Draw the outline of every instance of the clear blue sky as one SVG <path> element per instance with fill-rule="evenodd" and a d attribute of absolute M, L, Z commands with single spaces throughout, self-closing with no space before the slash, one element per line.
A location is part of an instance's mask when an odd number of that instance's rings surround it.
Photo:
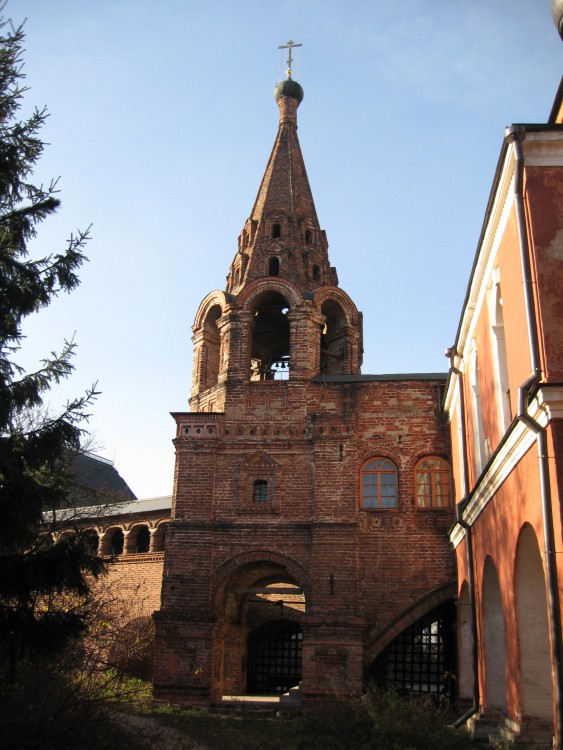
<path fill-rule="evenodd" d="M 41 227 L 34 255 L 58 250 L 70 232 L 93 223 L 81 287 L 29 321 L 21 360 L 28 369 L 75 332 L 79 346 L 74 377 L 52 395 L 53 408 L 97 379 L 101 393 L 89 420 L 100 454 L 111 458 L 139 498 L 172 493 L 174 424 L 168 412 L 187 410 L 192 358 L 191 327 L 200 300 L 213 289 L 223 288 L 228 267 L 237 249 L 237 237 L 251 209 L 277 128 L 277 109 L 271 92 L 284 71 L 278 46 L 290 39 L 303 43 L 297 74 L 306 94 L 299 111 L 299 135 L 321 225 L 327 231 L 331 263 L 337 267 L 341 286 L 364 312 L 365 373 L 445 371 L 444 349 L 453 342 L 505 126 L 514 122 L 546 122 L 561 75 L 563 47 L 550 17 L 550 0 L 286 0 L 207 0 L 11 0 L 5 12 L 17 22 L 27 17 L 26 107 L 47 105 L 51 114 L 43 136 L 50 144 L 37 172 L 37 181 L 60 175 L 62 209 Z"/>

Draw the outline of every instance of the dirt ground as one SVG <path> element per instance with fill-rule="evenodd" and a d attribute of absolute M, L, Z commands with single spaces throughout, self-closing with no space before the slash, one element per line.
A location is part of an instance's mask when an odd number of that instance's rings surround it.
<path fill-rule="evenodd" d="M 210 750 L 207 746 L 197 743 L 178 730 L 162 725 L 157 719 L 129 714 L 121 714 L 116 718 L 120 725 L 129 731 L 139 740 L 139 749 L 146 750 Z"/>

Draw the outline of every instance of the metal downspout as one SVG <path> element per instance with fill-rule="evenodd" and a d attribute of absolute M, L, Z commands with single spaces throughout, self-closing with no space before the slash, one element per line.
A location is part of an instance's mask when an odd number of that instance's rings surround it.
<path fill-rule="evenodd" d="M 462 373 L 455 365 L 455 357 L 459 354 L 453 346 L 445 352 L 450 360 L 450 372 L 456 375 L 459 392 L 460 410 L 460 422 L 461 428 L 460 435 L 463 471 L 463 498 L 456 507 L 456 521 L 464 528 L 465 534 L 471 621 L 472 643 L 473 700 L 470 709 L 452 723 L 455 729 L 462 725 L 479 710 L 480 697 L 479 689 L 478 652 L 477 627 L 477 616 L 475 592 L 473 548 L 470 525 L 465 522 L 462 517 L 464 505 L 469 495 L 467 450 L 465 426 L 465 399 L 462 381 Z"/>
<path fill-rule="evenodd" d="M 525 218 L 523 195 L 523 176 L 524 158 L 521 140 L 526 136 L 523 128 L 514 126 L 506 130 L 506 141 L 513 144 L 516 164 L 515 200 L 524 289 L 524 293 L 532 369 L 532 375 L 523 383 L 518 392 L 518 419 L 537 435 L 537 440 L 540 475 L 540 488 L 545 551 L 546 579 L 549 616 L 550 645 L 555 694 L 555 705 L 556 749 L 562 747 L 563 739 L 563 648 L 561 628 L 561 608 L 558 584 L 552 502 L 551 497 L 549 468 L 547 450 L 547 430 L 528 414 L 527 409 L 528 398 L 531 388 L 540 382 L 542 376 L 539 359 L 539 346 L 532 286 L 528 241 Z"/>

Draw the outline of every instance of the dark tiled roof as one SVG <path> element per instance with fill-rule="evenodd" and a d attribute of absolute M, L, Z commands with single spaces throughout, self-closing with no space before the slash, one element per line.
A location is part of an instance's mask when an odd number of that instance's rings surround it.
<path fill-rule="evenodd" d="M 78 506 L 120 503 L 136 500 L 136 496 L 116 469 L 111 461 L 89 454 L 79 454 L 73 458 L 71 465 L 72 487 L 69 493 L 69 504 Z"/>

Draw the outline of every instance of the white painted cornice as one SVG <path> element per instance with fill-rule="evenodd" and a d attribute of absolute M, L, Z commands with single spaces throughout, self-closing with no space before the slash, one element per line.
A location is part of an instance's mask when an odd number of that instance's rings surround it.
<path fill-rule="evenodd" d="M 563 385 L 551 386 L 547 384 L 542 386 L 538 389 L 535 401 L 539 409 L 540 408 L 546 413 L 548 422 L 554 419 L 563 419 Z"/>
<path fill-rule="evenodd" d="M 529 167 L 559 167 L 563 166 L 563 133 L 550 131 L 533 132 L 527 131 L 525 139 L 522 144 L 524 153 L 525 165 Z"/>
<path fill-rule="evenodd" d="M 520 421 L 513 426 L 508 435 L 479 478 L 478 483 L 472 492 L 471 499 L 463 511 L 462 516 L 463 521 L 471 526 L 476 520 L 501 486 L 523 457 L 534 444 L 537 434 Z M 544 428 L 548 426 L 551 419 L 563 416 L 563 386 L 553 386 L 545 385 L 540 388 L 528 409 L 528 416 Z M 450 533 L 450 541 L 456 548 L 464 537 L 463 527 L 457 522 Z"/>
<path fill-rule="evenodd" d="M 500 175 L 495 193 L 491 196 L 492 203 L 487 222 L 483 229 L 471 278 L 466 303 L 463 307 L 456 347 L 461 359 L 465 360 L 468 355 L 476 324 L 486 298 L 487 287 L 491 278 L 497 254 L 514 200 L 515 172 L 516 161 L 513 144 L 506 148 L 504 161 L 499 165 Z M 445 408 L 449 411 L 455 392 L 455 380 L 451 378 L 445 399 Z M 457 367 L 463 371 L 462 361 L 458 361 Z"/>

